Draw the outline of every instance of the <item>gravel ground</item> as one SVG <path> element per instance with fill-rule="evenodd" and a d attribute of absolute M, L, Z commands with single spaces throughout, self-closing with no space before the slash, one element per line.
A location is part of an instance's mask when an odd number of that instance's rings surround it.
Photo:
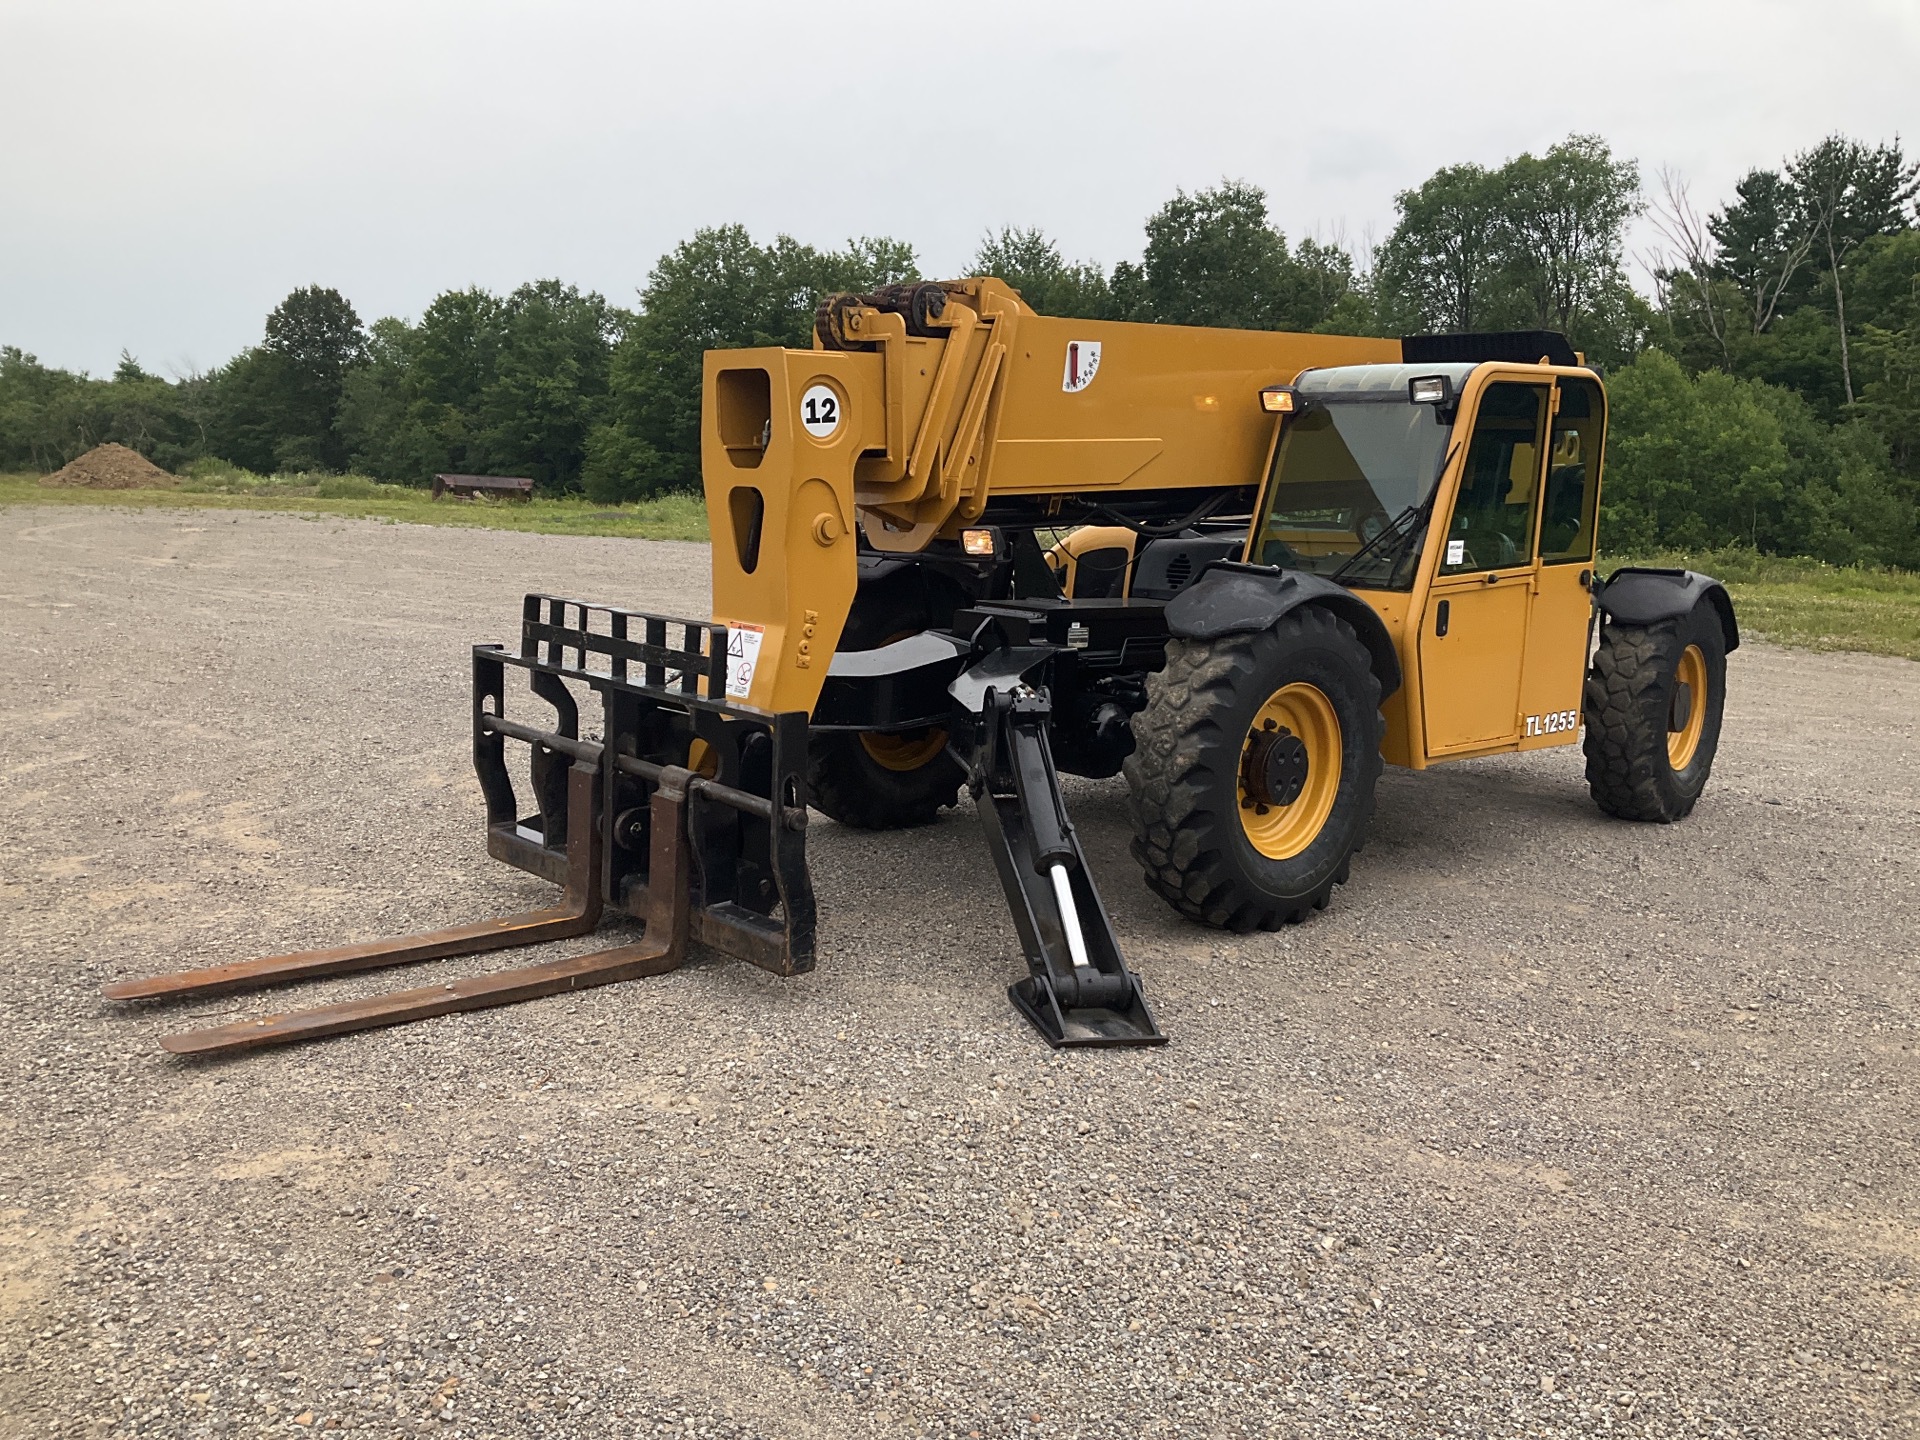
<path fill-rule="evenodd" d="M 1385 777 L 1372 842 L 1329 912 L 1285 934 L 1233 939 L 1187 926 L 1137 883 L 1116 786 L 1071 783 L 1069 797 L 1121 931 L 1173 1043 L 1160 1051 L 1049 1054 L 1004 1000 L 1019 954 L 971 814 L 892 838 L 814 826 L 821 968 L 789 982 L 707 954 L 668 977 L 219 1063 L 170 1061 L 153 1042 L 192 1020 L 276 1009 L 260 995 L 149 1009 L 106 1007 L 96 987 L 123 976 L 473 919 L 542 903 L 548 887 L 486 859 L 468 760 L 466 644 L 512 637 L 519 592 L 536 587 L 682 613 L 705 613 L 704 547 L 241 515 L 19 508 L 0 512 L 7 685 L 0 773 L 0 1431 L 9 1436 L 301 1434 L 710 1437 L 1892 1435 L 1920 1434 L 1920 1200 L 1914 1177 L 1920 666 L 1751 645 L 1735 655 L 1720 768 L 1693 818 L 1670 829 L 1609 823 L 1587 801 L 1576 751 Z M 391 988 L 364 975 L 305 988 L 302 1004 Z M 407 985 L 484 969 L 474 960 L 416 967 Z"/>

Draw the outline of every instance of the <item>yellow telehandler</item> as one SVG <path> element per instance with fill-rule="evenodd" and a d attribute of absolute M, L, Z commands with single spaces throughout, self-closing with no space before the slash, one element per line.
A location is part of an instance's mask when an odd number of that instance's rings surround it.
<path fill-rule="evenodd" d="M 818 308 L 814 346 L 708 352 L 702 412 L 703 481 L 712 530 L 713 615 L 686 620 L 540 594 L 525 597 L 518 646 L 475 646 L 472 727 L 490 854 L 564 887 L 554 908 L 441 932 L 115 983 L 114 1000 L 196 995 L 584 934 L 609 910 L 646 921 L 640 942 L 535 966 L 168 1037 L 168 1050 L 203 1055 L 395 1023 L 669 970 L 694 940 L 788 976 L 814 965 L 815 911 L 804 845 L 810 807 L 848 825 L 886 829 L 925 824 L 970 791 L 1029 966 L 1011 998 L 1051 1045 L 1151 1045 L 1164 1039 L 1120 946 L 1061 799 L 1056 772 L 1125 777 L 1145 883 L 1187 917 L 1233 931 L 1278 927 L 1325 906 L 1366 835 L 1379 770 L 1585 742 L 1587 780 L 1601 809 L 1629 820 L 1676 821 L 1693 808 L 1715 757 L 1736 620 L 1724 587 L 1691 571 L 1593 570 L 1608 401 L 1600 377 L 1556 333 L 1519 332 L 1380 339 L 1081 321 L 1037 315 L 1003 282 L 980 278 L 831 296 Z M 541 725 L 508 714 L 509 673 L 551 714 Z M 528 746 L 530 804 L 517 798 L 506 742 Z M 580 700 L 597 695 L 598 722 L 583 729 Z"/>

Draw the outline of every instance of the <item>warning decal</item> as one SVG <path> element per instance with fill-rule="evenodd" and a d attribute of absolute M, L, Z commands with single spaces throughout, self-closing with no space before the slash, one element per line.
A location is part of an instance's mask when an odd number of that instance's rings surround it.
<path fill-rule="evenodd" d="M 1101 357 L 1101 341 L 1070 341 L 1067 346 L 1063 378 L 1063 392 L 1076 393 L 1084 389 L 1092 382 L 1099 368 Z"/>
<path fill-rule="evenodd" d="M 745 700 L 749 696 L 765 633 L 764 626 L 729 623 L 727 649 L 726 694 L 728 698 Z"/>

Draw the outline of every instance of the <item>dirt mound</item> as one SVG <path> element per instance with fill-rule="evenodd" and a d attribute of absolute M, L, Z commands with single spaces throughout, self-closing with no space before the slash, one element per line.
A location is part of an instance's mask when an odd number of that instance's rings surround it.
<path fill-rule="evenodd" d="M 42 478 L 41 485 L 114 490 L 153 488 L 175 488 L 179 483 L 176 477 L 160 468 L 134 450 L 119 444 L 109 442 L 89 450 L 59 470 Z"/>

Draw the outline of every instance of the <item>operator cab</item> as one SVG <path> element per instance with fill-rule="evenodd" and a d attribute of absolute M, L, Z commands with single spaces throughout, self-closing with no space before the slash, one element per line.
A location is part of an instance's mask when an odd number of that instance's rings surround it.
<path fill-rule="evenodd" d="M 1436 574 L 1502 570 L 1532 562 L 1590 561 L 1604 400 L 1597 379 L 1580 376 L 1491 377 L 1479 394 L 1468 432 L 1458 426 L 1461 398 L 1477 371 L 1502 368 L 1470 363 L 1445 365 L 1363 365 L 1306 371 L 1291 389 L 1292 408 L 1276 445 L 1260 517 L 1248 549 L 1250 561 L 1313 572 L 1359 589 L 1411 590 L 1447 469 L 1463 442 L 1468 448 L 1444 531 L 1446 543 Z"/>
<path fill-rule="evenodd" d="M 1580 367 L 1458 362 L 1334 367 L 1303 372 L 1292 386 L 1245 556 L 1251 562 L 1320 575 L 1363 594 L 1387 623 L 1410 683 L 1389 705 L 1388 758 L 1416 766 L 1445 757 L 1560 742 L 1575 726 L 1592 608 L 1590 585 L 1606 398 L 1596 375 Z"/>

